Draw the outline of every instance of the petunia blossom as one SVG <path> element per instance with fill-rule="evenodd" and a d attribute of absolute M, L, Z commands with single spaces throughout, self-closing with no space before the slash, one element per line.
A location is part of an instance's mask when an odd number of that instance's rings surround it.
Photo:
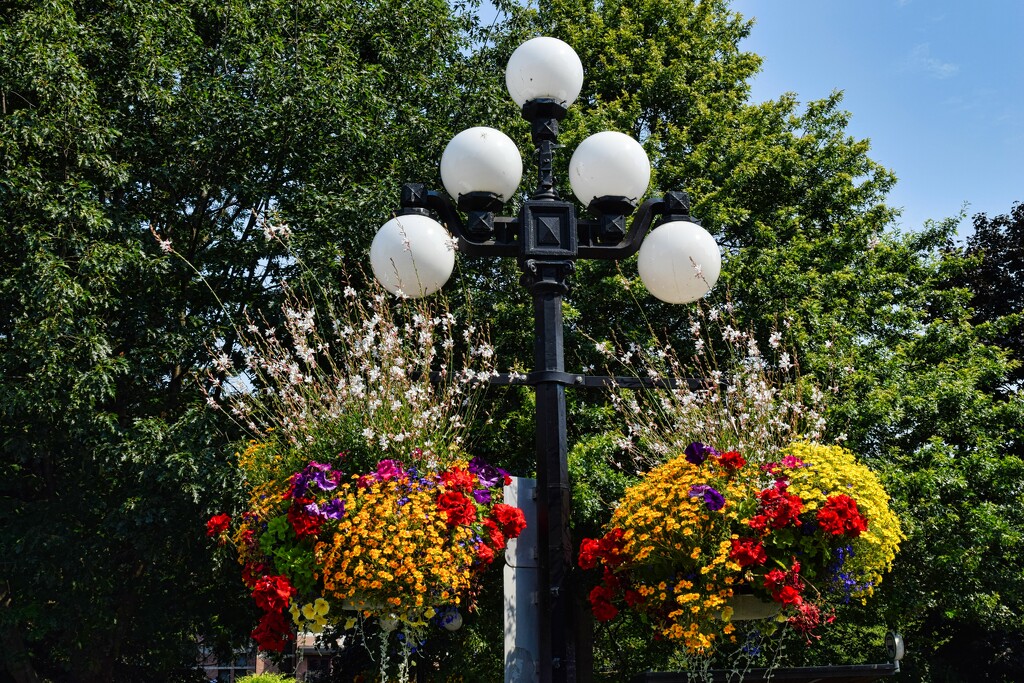
<path fill-rule="evenodd" d="M 336 520 L 341 519 L 345 512 L 345 508 L 344 501 L 339 498 L 337 499 L 333 499 L 321 505 L 319 511 L 321 516 L 327 519 Z"/>
<path fill-rule="evenodd" d="M 718 491 L 709 485 L 703 484 L 696 484 L 690 487 L 689 496 L 692 498 L 699 497 L 703 498 L 705 504 L 710 511 L 719 511 L 724 507 L 725 501 L 724 496 Z"/>
<path fill-rule="evenodd" d="M 684 451 L 685 459 L 695 465 L 700 465 L 710 456 L 717 456 L 718 452 L 715 448 L 699 442 L 693 442 L 687 446 Z"/>

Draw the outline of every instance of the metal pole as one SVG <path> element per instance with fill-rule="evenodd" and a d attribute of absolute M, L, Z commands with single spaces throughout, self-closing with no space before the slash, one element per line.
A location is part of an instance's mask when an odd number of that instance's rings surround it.
<path fill-rule="evenodd" d="M 538 544 L 540 552 L 539 603 L 540 680 L 544 683 L 572 683 L 576 682 L 574 600 L 567 577 L 571 568 L 572 548 L 569 532 L 571 496 L 568 477 L 565 385 L 555 381 L 541 381 L 536 384 L 536 437 L 538 496 Z M 566 290 L 565 279 L 571 263 L 537 263 L 535 272 L 523 278 L 534 299 L 535 327 L 535 364 L 538 371 L 564 372 L 562 296 Z"/>
<path fill-rule="evenodd" d="M 553 155 L 557 146 L 558 122 L 567 112 L 561 104 L 550 100 L 533 100 L 524 106 L 523 115 L 532 125 L 532 138 L 536 147 L 538 186 L 520 214 L 520 265 L 523 270 L 522 283 L 533 296 L 535 323 L 535 370 L 546 378 L 536 384 L 536 443 L 538 492 L 539 600 L 540 682 L 545 683 L 576 683 L 576 669 L 574 596 L 567 578 L 572 566 L 572 547 L 569 531 L 571 498 L 568 475 L 565 385 L 553 373 L 564 373 L 562 298 L 568 291 L 567 277 L 573 271 L 578 251 L 578 240 L 575 210 L 570 204 L 560 201 L 554 186 Z"/>

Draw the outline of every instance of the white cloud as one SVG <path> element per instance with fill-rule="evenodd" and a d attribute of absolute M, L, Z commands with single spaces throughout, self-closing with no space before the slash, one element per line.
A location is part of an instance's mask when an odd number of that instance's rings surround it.
<path fill-rule="evenodd" d="M 946 62 L 931 55 L 929 43 L 923 43 L 915 46 L 904 61 L 904 71 L 924 73 L 935 79 L 945 79 L 956 75 L 959 71 L 959 66 L 950 62 Z"/>

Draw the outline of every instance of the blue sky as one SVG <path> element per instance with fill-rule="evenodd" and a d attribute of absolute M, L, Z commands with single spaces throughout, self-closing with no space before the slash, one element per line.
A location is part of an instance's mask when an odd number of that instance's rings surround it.
<path fill-rule="evenodd" d="M 971 232 L 969 217 L 980 211 L 991 216 L 1009 212 L 1013 203 L 1024 199 L 1024 0 L 734 0 L 733 9 L 756 20 L 751 35 L 741 46 L 764 57 L 762 71 L 752 82 L 752 98 L 757 102 L 793 91 L 802 102 L 823 97 L 835 89 L 844 91 L 844 108 L 853 114 L 848 130 L 854 137 L 871 139 L 871 157 L 896 173 L 899 180 L 888 201 L 904 210 L 899 222 L 902 231 L 916 230 L 927 220 L 956 216 L 966 201 L 968 219 L 961 224 L 960 235 Z"/>

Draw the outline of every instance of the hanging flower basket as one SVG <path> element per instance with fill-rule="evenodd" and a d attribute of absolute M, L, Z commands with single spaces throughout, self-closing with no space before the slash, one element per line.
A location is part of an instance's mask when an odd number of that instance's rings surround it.
<path fill-rule="evenodd" d="M 252 635 L 261 650 L 281 651 L 297 628 L 316 633 L 328 626 L 350 629 L 365 619 L 376 619 L 385 633 L 399 632 L 399 640 L 413 650 L 431 627 L 452 629 L 462 622 L 457 610 L 468 608 L 472 588 L 479 575 L 526 525 L 521 509 L 500 503 L 508 475 L 502 470 L 475 458 L 455 461 L 447 467 L 404 466 L 394 460 L 380 460 L 374 472 L 347 475 L 333 464 L 313 462 L 284 478 L 272 480 L 251 490 L 249 506 L 233 529 L 226 514 L 211 519 L 207 532 L 236 546 L 244 580 L 264 615 Z M 416 460 L 428 463 L 420 451 Z"/>
<path fill-rule="evenodd" d="M 722 639 L 734 640 L 735 621 L 774 618 L 811 639 L 816 628 L 833 620 L 835 602 L 868 597 L 890 567 L 902 533 L 877 477 L 844 448 L 807 443 L 791 443 L 773 463 L 748 463 L 740 453 L 719 451 L 695 442 L 679 456 L 648 472 L 640 482 L 627 489 L 602 538 L 582 540 L 579 557 L 581 568 L 601 570 L 601 580 L 588 595 L 595 617 L 600 621 L 611 621 L 624 609 L 635 611 L 651 624 L 657 636 L 682 643 L 691 654 L 708 654 Z"/>

